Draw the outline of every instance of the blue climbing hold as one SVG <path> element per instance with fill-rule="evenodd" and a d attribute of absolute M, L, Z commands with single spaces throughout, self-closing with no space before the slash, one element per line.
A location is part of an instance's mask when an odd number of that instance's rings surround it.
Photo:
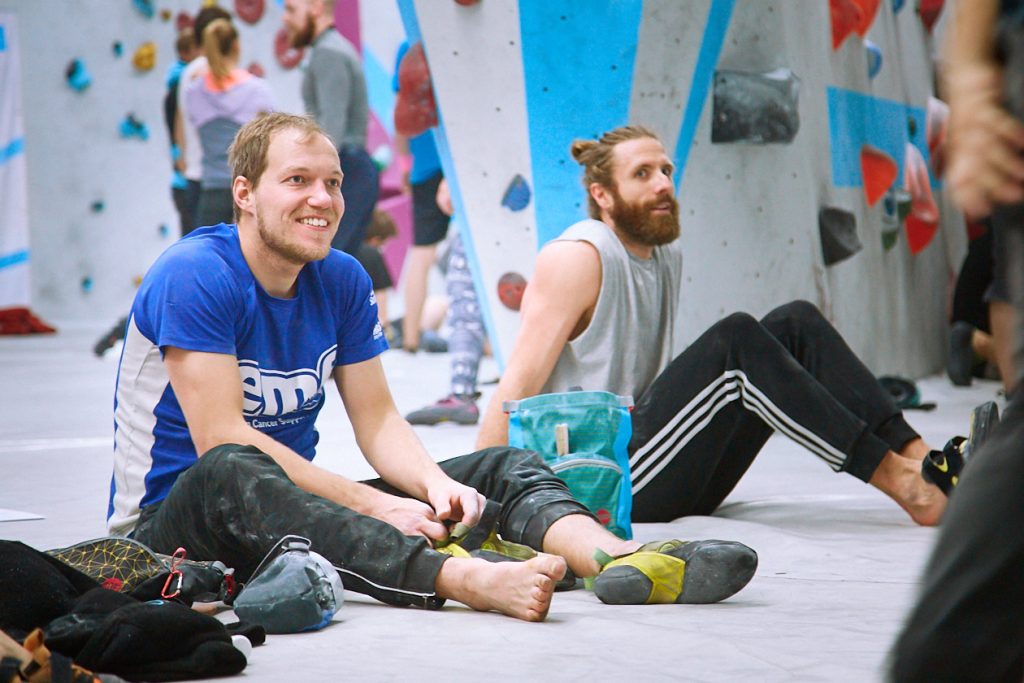
<path fill-rule="evenodd" d="M 502 199 L 501 204 L 512 211 L 517 212 L 526 208 L 530 201 L 532 194 L 529 185 L 524 177 L 517 173 L 506 190 Z"/>
<path fill-rule="evenodd" d="M 120 133 L 123 138 L 127 138 L 136 137 L 144 141 L 148 140 L 149 134 L 148 126 L 143 122 L 139 120 L 132 114 L 128 114 L 120 125 Z"/>
<path fill-rule="evenodd" d="M 892 2 L 894 14 L 899 13 L 905 4 L 905 0 L 893 0 Z"/>
<path fill-rule="evenodd" d="M 116 41 L 112 43 L 112 50 L 115 57 L 120 58 L 123 53 L 123 45 L 120 41 Z"/>
<path fill-rule="evenodd" d="M 92 212 L 97 213 L 101 213 L 105 208 L 105 203 L 101 198 L 92 202 L 90 206 Z"/>
<path fill-rule="evenodd" d="M 880 48 L 875 44 L 869 40 L 864 39 L 864 43 L 867 59 L 867 68 L 869 78 L 873 79 L 881 70 L 883 63 L 883 57 Z"/>
<path fill-rule="evenodd" d="M 155 8 L 152 0 L 133 0 L 135 8 L 147 18 L 150 19 L 155 15 Z"/>
<path fill-rule="evenodd" d="M 166 237 L 170 234 L 170 229 L 168 225 L 164 223 L 159 225 L 158 231 L 161 237 Z"/>
<path fill-rule="evenodd" d="M 92 277 L 86 276 L 82 278 L 80 285 L 83 292 L 88 293 L 92 290 L 93 284 Z"/>
<path fill-rule="evenodd" d="M 67 82 L 71 88 L 76 91 L 81 92 L 88 88 L 92 79 L 86 68 L 83 60 L 79 59 L 73 59 L 68 65 L 65 72 Z"/>

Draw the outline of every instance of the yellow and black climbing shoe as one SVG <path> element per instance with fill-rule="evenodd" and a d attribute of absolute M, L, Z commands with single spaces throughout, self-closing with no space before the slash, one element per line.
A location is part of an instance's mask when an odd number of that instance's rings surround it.
<path fill-rule="evenodd" d="M 948 497 L 956 486 L 965 463 L 965 453 L 970 443 L 965 437 L 957 436 L 949 440 L 941 451 L 931 450 L 922 462 L 922 477 L 939 488 Z"/>
<path fill-rule="evenodd" d="M 603 568 L 591 583 L 592 589 L 601 601 L 608 604 L 705 604 L 721 601 L 737 593 L 751 580 L 757 568 L 757 553 L 739 542 L 716 540 L 690 541 L 668 540 L 647 543 L 631 554 L 614 558 L 598 550 L 594 557 Z"/>

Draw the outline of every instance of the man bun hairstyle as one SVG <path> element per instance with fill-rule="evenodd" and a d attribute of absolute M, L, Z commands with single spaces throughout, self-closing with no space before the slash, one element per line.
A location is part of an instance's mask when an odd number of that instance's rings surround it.
<path fill-rule="evenodd" d="M 619 127 L 605 133 L 596 140 L 586 139 L 573 140 L 570 149 L 571 156 L 584 168 L 582 183 L 587 192 L 589 217 L 600 220 L 601 209 L 589 191 L 591 184 L 596 183 L 604 187 L 613 188 L 615 185 L 613 177 L 613 150 L 616 145 L 630 140 L 648 138 L 658 140 L 658 136 L 649 128 L 639 125 L 629 125 Z"/>

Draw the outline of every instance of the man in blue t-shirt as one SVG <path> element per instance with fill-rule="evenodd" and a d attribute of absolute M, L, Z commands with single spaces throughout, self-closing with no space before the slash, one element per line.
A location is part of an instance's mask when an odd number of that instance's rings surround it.
<path fill-rule="evenodd" d="M 245 581 L 267 551 L 286 534 L 304 535 L 339 571 L 347 587 L 392 604 L 438 607 L 448 597 L 477 609 L 496 610 L 527 620 L 544 619 L 555 584 L 570 566 L 580 577 L 598 574 L 595 548 L 613 556 L 655 555 L 608 533 L 533 452 L 505 448 L 491 449 L 436 464 L 392 402 L 378 355 L 386 349 L 369 278 L 352 257 L 329 247 L 344 209 L 342 174 L 335 146 L 311 119 L 276 113 L 260 117 L 241 128 L 230 150 L 236 223 L 199 229 L 170 247 L 148 272 L 133 303 L 115 393 L 115 451 L 108 521 L 112 534 L 129 535 L 162 553 L 184 547 L 191 557 L 222 560 Z M 363 453 L 382 479 L 359 484 L 312 464 L 318 436 L 314 426 L 330 379 L 338 388 Z M 504 539 L 547 551 L 528 561 L 495 563 L 442 551 L 452 522 L 473 526 L 485 516 L 495 517 L 494 528 Z M 723 589 L 704 601 L 719 600 L 742 588 L 754 570 L 730 571 L 737 557 L 749 559 L 749 548 L 715 545 L 708 572 L 729 575 Z M 687 586 L 700 569 L 699 562 L 686 572 Z M 682 566 L 677 572 L 682 594 Z"/>

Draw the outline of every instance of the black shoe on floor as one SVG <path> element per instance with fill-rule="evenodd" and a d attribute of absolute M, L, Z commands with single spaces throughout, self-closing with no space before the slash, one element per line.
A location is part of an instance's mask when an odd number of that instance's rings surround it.
<path fill-rule="evenodd" d="M 975 328 L 967 322 L 958 321 L 951 327 L 950 336 L 949 356 L 947 362 L 947 373 L 952 383 L 957 386 L 970 386 L 972 382 L 972 372 L 975 362 L 975 358 L 971 343 L 972 336 Z"/>

